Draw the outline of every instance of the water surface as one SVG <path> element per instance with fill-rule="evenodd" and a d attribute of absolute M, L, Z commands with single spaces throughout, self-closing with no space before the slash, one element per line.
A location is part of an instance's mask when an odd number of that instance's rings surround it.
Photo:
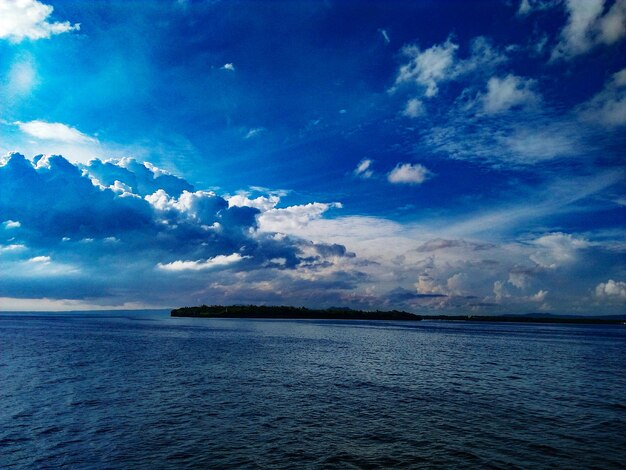
<path fill-rule="evenodd" d="M 169 468 L 214 467 L 265 468 L 516 467 L 621 468 L 626 460 L 626 327 L 453 322 L 295 321 L 235 319 L 230 320 L 170 318 L 166 313 L 105 313 L 0 315 L 0 468 Z"/>

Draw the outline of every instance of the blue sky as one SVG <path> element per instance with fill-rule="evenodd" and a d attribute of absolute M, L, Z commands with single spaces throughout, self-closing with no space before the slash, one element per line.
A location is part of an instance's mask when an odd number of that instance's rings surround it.
<path fill-rule="evenodd" d="M 101 2 L 0 0 L 0 156 L 0 310 L 167 307 L 203 303 L 254 303 L 401 309 L 429 313 L 547 312 L 597 314 L 622 313 L 626 302 L 625 232 L 626 1 L 569 0 L 334 2 L 106 1 Z"/>

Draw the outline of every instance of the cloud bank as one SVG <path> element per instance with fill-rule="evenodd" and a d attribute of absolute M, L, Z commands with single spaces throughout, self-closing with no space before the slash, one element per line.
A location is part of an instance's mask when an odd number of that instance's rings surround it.
<path fill-rule="evenodd" d="M 402 308 L 415 311 L 474 312 L 490 313 L 537 310 L 587 314 L 600 307 L 604 313 L 618 310 L 625 294 L 621 267 L 614 254 L 623 252 L 622 246 L 576 234 L 554 232 L 532 235 L 511 243 L 450 236 L 453 225 L 434 220 L 432 226 L 402 225 L 383 218 L 341 215 L 342 203 L 316 202 L 284 206 L 276 193 L 252 197 L 249 192 L 222 196 L 212 191 L 198 190 L 185 180 L 145 162 L 125 159 L 73 164 L 59 156 L 36 156 L 32 161 L 19 154 L 10 154 L 0 162 L 0 269 L 3 274 L 0 292 L 4 305 L 22 305 L 28 298 L 31 305 L 70 308 L 109 306 L 172 306 L 200 303 L 276 303 L 318 306 L 347 305 L 369 308 Z M 425 179 L 428 171 L 419 165 L 403 164 L 396 167 L 396 182 L 417 184 Z M 491 231 L 498 230 L 496 219 L 490 219 Z"/>

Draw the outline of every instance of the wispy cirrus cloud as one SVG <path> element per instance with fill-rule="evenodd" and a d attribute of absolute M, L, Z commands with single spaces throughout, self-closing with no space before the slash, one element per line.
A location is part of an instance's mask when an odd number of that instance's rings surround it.
<path fill-rule="evenodd" d="M 587 102 L 578 107 L 578 111 L 583 118 L 591 123 L 607 127 L 616 127 L 626 125 L 626 68 L 614 74 L 605 85 L 603 90 L 598 93 Z"/>
<path fill-rule="evenodd" d="M 66 124 L 60 123 L 48 122 L 40 120 L 32 120 L 34 121 L 24 122 L 16 121 L 15 123 L 22 132 L 38 139 L 45 140 L 49 140 L 67 143 L 78 144 L 98 143 L 97 139 L 89 136 L 81 132 L 77 129 Z"/>
<path fill-rule="evenodd" d="M 353 173 L 356 177 L 367 179 L 372 177 L 374 173 L 372 168 L 373 160 L 369 159 L 362 159 L 359 163 L 355 169 L 354 168 Z"/>
<path fill-rule="evenodd" d="M 28 96 L 37 85 L 40 80 L 38 76 L 36 62 L 33 56 L 29 54 L 24 54 L 18 56 L 12 63 L 6 75 L 3 88 L 0 92 L 0 96 L 12 103 L 21 98 Z"/>

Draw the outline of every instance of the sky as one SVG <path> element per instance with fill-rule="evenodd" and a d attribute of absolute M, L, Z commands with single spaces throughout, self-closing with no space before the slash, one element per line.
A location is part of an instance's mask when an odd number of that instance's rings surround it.
<path fill-rule="evenodd" d="M 256 304 L 403 310 L 427 314 L 492 314 L 537 312 L 594 315 L 622 314 L 626 306 L 626 0 L 380 1 L 227 1 L 203 0 L 124 1 L 0 0 L 0 310 L 58 310 L 164 308 L 203 304 Z"/>

